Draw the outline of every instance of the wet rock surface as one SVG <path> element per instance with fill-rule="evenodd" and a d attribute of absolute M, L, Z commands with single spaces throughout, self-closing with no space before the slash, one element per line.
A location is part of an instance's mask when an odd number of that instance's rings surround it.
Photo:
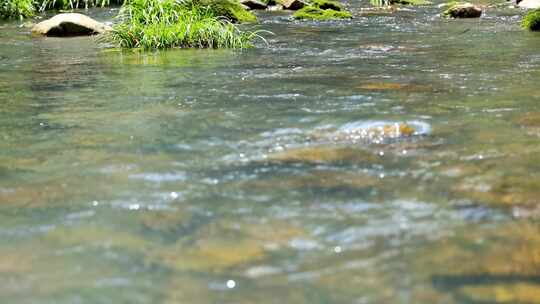
<path fill-rule="evenodd" d="M 39 23 L 32 27 L 32 35 L 41 36 L 69 37 L 72 36 L 85 36 L 98 34 L 102 34 L 108 31 L 112 30 L 112 28 L 89 17 L 82 14 L 74 13 L 67 13 L 63 14 L 59 14 L 48 20 Z"/>
<path fill-rule="evenodd" d="M 521 8 L 530 9 L 536 9 L 540 8 L 540 1 L 538 0 L 524 0 L 518 2 L 518 6 Z"/>
<path fill-rule="evenodd" d="M 250 9 L 265 9 L 269 6 L 267 4 L 261 1 L 255 0 L 241 0 L 240 3 Z"/>
<path fill-rule="evenodd" d="M 277 3 L 282 5 L 284 9 L 291 10 L 298 10 L 304 7 L 309 4 L 305 1 L 301 0 L 277 0 Z"/>
<path fill-rule="evenodd" d="M 456 4 L 452 4 L 447 10 L 443 12 L 443 16 L 451 18 L 479 18 L 482 14 L 482 10 L 481 8 L 470 3 L 458 3 Z"/>

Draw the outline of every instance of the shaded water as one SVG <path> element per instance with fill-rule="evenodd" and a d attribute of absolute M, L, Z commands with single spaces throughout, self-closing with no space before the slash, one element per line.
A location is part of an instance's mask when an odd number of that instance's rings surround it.
<path fill-rule="evenodd" d="M 356 19 L 337 23 L 294 23 L 281 13 L 260 15 L 261 24 L 248 27 L 277 33 L 254 49 L 242 51 L 214 50 L 177 50 L 148 54 L 112 51 L 90 38 L 30 39 L 27 29 L 10 22 L 0 25 L 0 303 L 540 303 L 540 93 L 537 86 L 540 75 L 540 36 L 519 29 L 520 10 L 490 9 L 481 20 L 441 20 L 436 6 L 385 13 L 366 13 L 367 2 L 349 2 Z M 394 136 L 377 133 L 377 127 L 408 124 L 415 132 Z M 89 13 L 100 20 L 110 20 L 115 12 L 96 10 Z"/>

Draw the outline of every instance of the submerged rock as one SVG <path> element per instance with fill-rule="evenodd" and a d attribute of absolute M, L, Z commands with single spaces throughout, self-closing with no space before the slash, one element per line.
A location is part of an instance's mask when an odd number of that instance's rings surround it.
<path fill-rule="evenodd" d="M 540 7 L 540 0 L 525 0 L 521 1 L 518 1 L 517 4 L 520 8 L 531 9 L 539 9 Z"/>
<path fill-rule="evenodd" d="M 316 147 L 295 148 L 269 155 L 268 160 L 272 162 L 289 163 L 309 163 L 313 164 L 332 163 L 375 163 L 378 161 L 378 157 L 372 153 L 368 152 L 368 151 L 343 147 L 315 146 Z"/>
<path fill-rule="evenodd" d="M 177 271 L 204 271 L 218 273 L 240 268 L 265 259 L 269 252 L 289 245 L 292 240 L 299 238 L 308 239 L 309 235 L 304 230 L 286 222 L 277 220 L 269 222 L 254 223 L 236 219 L 223 219 L 202 227 L 189 238 L 178 240 L 172 247 L 158 248 L 149 255 L 150 259 Z"/>
<path fill-rule="evenodd" d="M 519 125 L 527 127 L 540 127 L 540 112 L 527 112 L 525 114 L 514 119 L 514 122 Z"/>
<path fill-rule="evenodd" d="M 57 15 L 50 19 L 39 23 L 33 27 L 31 31 L 33 35 L 64 37 L 73 36 L 84 36 L 104 33 L 111 30 L 112 28 L 89 17 L 82 14 L 74 13 L 66 13 Z"/>
<path fill-rule="evenodd" d="M 415 256 L 411 266 L 428 276 L 435 290 L 440 293 L 453 295 L 456 299 L 447 303 L 540 303 L 540 286 L 538 282 L 538 274 L 540 270 L 540 227 L 538 223 L 526 221 L 511 221 L 504 224 L 475 227 L 467 226 L 456 231 L 454 236 L 436 241 L 426 247 L 415 252 Z"/>
<path fill-rule="evenodd" d="M 418 121 L 402 122 L 368 121 L 362 121 L 358 122 L 354 122 L 343 125 L 337 130 L 333 132 L 320 132 L 313 134 L 313 137 L 319 140 L 325 140 L 333 142 L 348 143 L 382 143 L 388 140 L 392 140 L 405 138 L 418 135 L 424 135 L 430 133 L 430 126 L 423 122 Z"/>
<path fill-rule="evenodd" d="M 344 8 L 340 3 L 336 1 L 322 0 L 313 0 L 311 4 L 302 8 L 296 12 L 293 16 L 293 18 L 301 20 L 305 19 L 312 20 L 323 20 L 344 19 L 348 19 L 352 18 L 352 14 L 344 9 Z"/>
<path fill-rule="evenodd" d="M 379 91 L 398 91 L 396 90 L 411 92 L 428 92 L 433 89 L 430 86 L 426 85 L 407 83 L 402 83 L 380 82 L 373 82 L 369 83 L 365 83 L 357 87 L 362 90 Z"/>
<path fill-rule="evenodd" d="M 482 9 L 470 3 L 458 3 L 453 5 L 452 5 L 445 11 L 444 11 L 442 15 L 449 18 L 478 18 L 480 17 L 482 13 Z"/>
<path fill-rule="evenodd" d="M 250 9 L 265 9 L 267 8 L 267 4 L 263 2 L 256 0 L 241 0 L 240 3 Z"/>

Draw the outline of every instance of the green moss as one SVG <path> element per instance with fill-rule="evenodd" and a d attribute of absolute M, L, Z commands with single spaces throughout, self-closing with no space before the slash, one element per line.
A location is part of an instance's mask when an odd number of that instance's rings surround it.
<path fill-rule="evenodd" d="M 200 0 L 199 3 L 203 5 L 208 6 L 219 16 L 223 16 L 233 23 L 247 23 L 256 22 L 257 20 L 256 16 L 247 10 L 242 6 L 238 0 Z"/>
<path fill-rule="evenodd" d="M 326 0 L 312 0 L 311 2 L 310 0 L 310 5 L 323 10 L 327 10 L 328 9 L 338 11 L 344 11 L 344 8 L 342 4 L 336 1 Z"/>
<path fill-rule="evenodd" d="M 294 19 L 303 20 L 320 20 L 318 21 L 327 20 L 344 19 L 348 19 L 352 18 L 352 14 L 344 9 L 342 5 L 338 1 L 320 0 L 312 0 L 311 4 L 297 11 L 293 16 Z"/>
<path fill-rule="evenodd" d="M 521 25 L 523 28 L 532 31 L 540 31 L 540 9 L 539 9 L 529 12 L 523 19 Z"/>

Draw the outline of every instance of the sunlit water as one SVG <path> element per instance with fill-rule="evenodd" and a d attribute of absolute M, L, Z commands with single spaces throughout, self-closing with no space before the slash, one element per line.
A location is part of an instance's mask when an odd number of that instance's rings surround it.
<path fill-rule="evenodd" d="M 30 39 L 28 28 L 14 23 L 0 23 L 0 303 L 540 303 L 540 54 L 540 35 L 520 30 L 521 10 L 491 7 L 481 20 L 441 20 L 437 6 L 374 13 L 362 10 L 371 6 L 366 2 L 348 2 L 355 20 L 329 23 L 293 22 L 284 13 L 260 14 L 260 24 L 244 27 L 272 31 L 253 49 L 242 51 L 216 50 L 177 50 L 155 53 L 118 52 L 90 38 Z M 101 20 L 111 20 L 117 11 L 94 10 L 87 13 Z M 414 130 L 406 134 L 399 126 L 405 124 Z"/>

